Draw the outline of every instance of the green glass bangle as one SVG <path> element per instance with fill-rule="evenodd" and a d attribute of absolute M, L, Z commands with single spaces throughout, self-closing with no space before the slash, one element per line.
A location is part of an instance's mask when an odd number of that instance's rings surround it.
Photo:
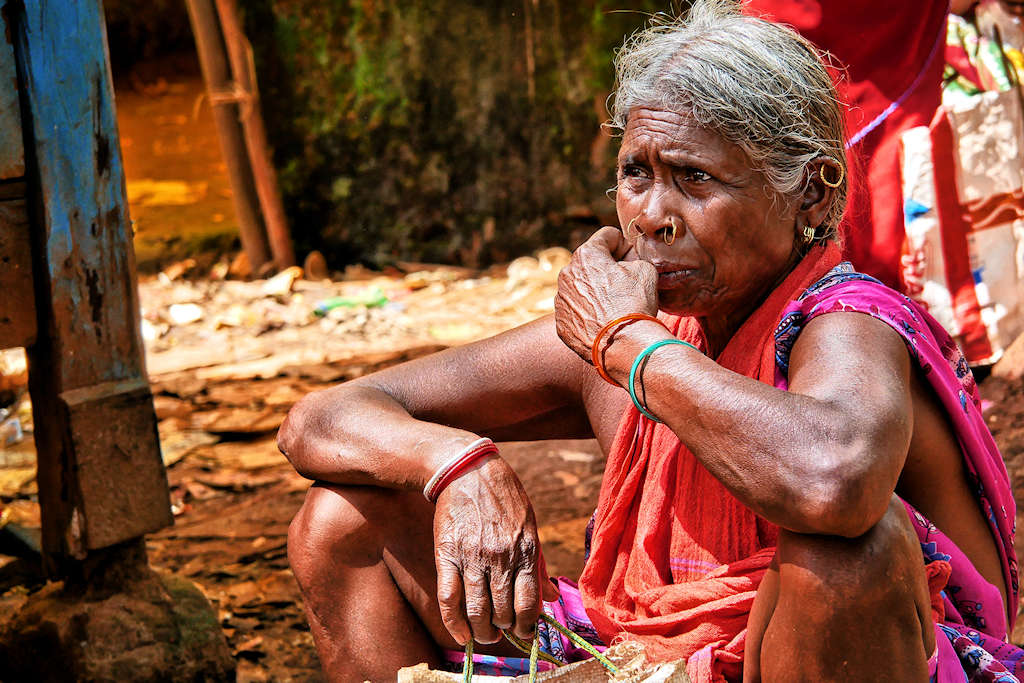
<path fill-rule="evenodd" d="M 679 339 L 665 339 L 651 344 L 638 354 L 632 365 L 629 376 L 627 387 L 631 398 L 634 404 L 642 415 L 655 422 L 662 422 L 647 410 L 636 396 L 634 385 L 636 376 L 638 369 L 645 358 L 649 356 L 660 347 L 672 344 L 677 344 L 684 345 L 699 351 L 697 347 L 690 343 Z"/>

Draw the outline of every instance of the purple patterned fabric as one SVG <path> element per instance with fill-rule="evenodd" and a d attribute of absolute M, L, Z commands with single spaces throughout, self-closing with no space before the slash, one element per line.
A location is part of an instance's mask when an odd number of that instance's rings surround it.
<path fill-rule="evenodd" d="M 1013 547 L 1015 505 L 1004 463 L 983 418 L 976 384 L 962 353 L 944 329 L 916 303 L 867 276 L 854 271 L 851 265 L 843 262 L 786 308 L 776 330 L 776 387 L 787 390 L 788 356 L 802 328 L 815 317 L 834 312 L 856 312 L 867 314 L 889 325 L 904 339 L 911 356 L 945 408 L 964 455 L 965 466 L 978 502 L 987 520 L 998 550 L 1011 604 L 1017 605 L 1018 585 L 1017 563 Z M 985 579 L 952 540 L 909 504 L 905 503 L 921 544 L 924 563 L 948 561 L 953 571 L 942 594 L 945 611 L 945 622 L 936 625 L 937 655 L 932 680 L 940 683 L 970 681 L 1015 682 L 1024 675 L 1024 651 L 1008 642 L 1004 605 L 999 590 Z M 1016 615 L 1009 614 L 1010 629 Z"/>

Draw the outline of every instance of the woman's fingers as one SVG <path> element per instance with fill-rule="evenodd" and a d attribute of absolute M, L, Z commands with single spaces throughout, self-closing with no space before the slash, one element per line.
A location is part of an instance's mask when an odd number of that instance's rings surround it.
<path fill-rule="evenodd" d="M 543 600 L 548 601 L 555 601 L 559 599 L 560 593 L 557 587 L 550 579 L 547 571 L 546 562 L 543 553 L 539 552 L 539 578 Z"/>
<path fill-rule="evenodd" d="M 489 587 L 490 581 L 480 569 L 468 568 L 463 571 L 463 581 L 465 592 L 466 615 L 471 628 L 474 640 L 480 643 L 494 643 L 501 637 L 499 631 L 492 622 L 492 602 Z"/>
<path fill-rule="evenodd" d="M 515 586 L 515 611 L 516 615 L 514 628 L 514 632 L 519 638 L 528 639 L 533 637 L 540 611 L 540 596 L 536 570 L 532 566 L 528 568 L 521 568 L 516 577 Z"/>
<path fill-rule="evenodd" d="M 513 602 L 514 588 L 511 574 L 508 570 L 491 568 L 490 577 L 490 591 L 492 603 L 492 624 L 499 629 L 510 629 L 515 623 L 515 612 Z"/>
<path fill-rule="evenodd" d="M 618 228 L 610 226 L 604 226 L 593 234 L 587 241 L 588 245 L 598 247 L 607 252 L 613 260 L 621 260 L 622 256 L 629 250 L 630 245 Z"/>
<path fill-rule="evenodd" d="M 461 645 L 465 645 L 471 638 L 471 632 L 466 616 L 464 604 L 463 580 L 458 567 L 450 561 L 438 559 L 436 563 L 437 571 L 437 581 L 439 608 L 443 623 L 454 639 Z"/>

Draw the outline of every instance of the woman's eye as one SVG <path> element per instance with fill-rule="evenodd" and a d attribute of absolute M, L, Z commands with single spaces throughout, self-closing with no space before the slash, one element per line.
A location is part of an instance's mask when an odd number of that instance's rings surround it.
<path fill-rule="evenodd" d="M 640 166 L 631 164 L 622 167 L 620 173 L 623 178 L 642 178 L 647 176 L 646 170 Z"/>
<path fill-rule="evenodd" d="M 688 167 L 683 170 L 683 178 L 688 182 L 705 182 L 711 180 L 712 176 L 704 171 L 696 168 Z"/>

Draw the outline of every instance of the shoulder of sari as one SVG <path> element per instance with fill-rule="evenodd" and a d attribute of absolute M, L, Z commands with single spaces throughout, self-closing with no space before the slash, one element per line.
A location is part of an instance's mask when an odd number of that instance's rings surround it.
<path fill-rule="evenodd" d="M 802 301 L 808 297 L 819 294 L 835 286 L 851 282 L 871 282 L 882 286 L 880 281 L 868 275 L 856 271 L 850 262 L 842 262 L 837 265 L 818 281 L 810 286 L 799 296 L 798 301 Z"/>
<path fill-rule="evenodd" d="M 956 343 L 939 323 L 919 304 L 870 276 L 855 271 L 850 263 L 845 261 L 808 288 L 785 309 L 774 331 L 776 364 L 783 377 L 788 376 L 790 355 L 797 338 L 809 321 L 824 314 L 839 312 L 855 312 L 868 315 L 888 325 L 903 339 L 914 363 L 920 367 L 923 374 L 929 377 L 937 366 L 943 370 L 940 374 L 955 377 L 958 397 L 965 410 L 968 402 L 978 405 L 980 400 L 975 382 L 966 360 Z"/>

